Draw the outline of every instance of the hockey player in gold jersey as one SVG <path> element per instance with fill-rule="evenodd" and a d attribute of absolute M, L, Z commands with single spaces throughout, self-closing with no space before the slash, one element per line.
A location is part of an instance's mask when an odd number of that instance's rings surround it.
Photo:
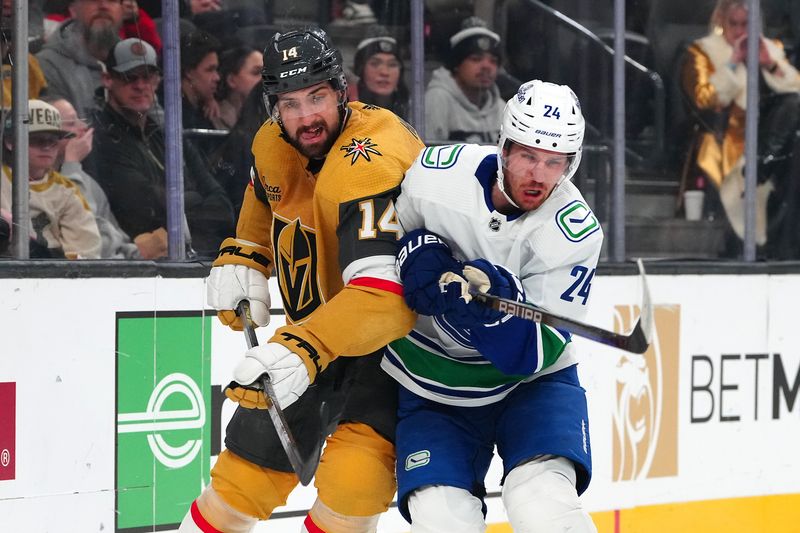
<path fill-rule="evenodd" d="M 415 316 L 405 305 L 394 263 L 399 226 L 393 206 L 401 178 L 424 146 L 412 128 L 389 111 L 357 102 L 347 102 L 341 54 L 318 28 L 275 34 L 264 51 L 263 88 L 271 116 L 252 141 L 255 166 L 239 218 L 236 237 L 224 240 L 208 280 L 208 303 L 218 310 L 221 320 L 235 328 L 242 327 L 234 311 L 240 299 L 250 300 L 252 321 L 261 327 L 269 322 L 270 297 L 266 278 L 276 275 L 288 323 L 267 342 L 246 352 L 225 395 L 240 403 L 226 431 L 225 447 L 211 473 L 212 482 L 192 505 L 179 531 L 246 532 L 284 503 L 298 482 L 265 409 L 266 402 L 257 382 L 267 372 L 304 457 L 317 445 L 321 427 L 330 432 L 315 479 L 318 496 L 301 530 L 313 533 L 371 532 L 395 495 L 393 432 L 396 418 L 396 386 L 379 368 L 382 346 L 410 332 Z M 324 400 L 329 413 L 319 413 Z"/>

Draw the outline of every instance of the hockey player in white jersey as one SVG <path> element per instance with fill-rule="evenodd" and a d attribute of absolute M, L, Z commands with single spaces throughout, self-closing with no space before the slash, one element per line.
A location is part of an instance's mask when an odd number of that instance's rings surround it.
<path fill-rule="evenodd" d="M 515 532 L 597 531 L 579 499 L 592 474 L 585 392 L 578 381 L 575 350 L 568 332 L 505 315 L 473 301 L 470 290 L 536 304 L 555 313 L 583 321 L 603 237 L 599 222 L 571 180 L 580 162 L 585 123 L 576 97 L 569 87 L 536 80 L 523 84 L 505 108 L 498 147 L 454 145 L 424 149 L 404 178 L 395 209 L 404 232 L 397 261 L 407 304 L 420 315 L 412 332 L 388 346 L 381 366 L 401 384 L 397 436 L 398 503 L 402 514 L 410 521 L 413 533 L 456 531 L 466 533 L 485 531 L 484 479 L 496 446 L 504 465 L 502 499 Z"/>

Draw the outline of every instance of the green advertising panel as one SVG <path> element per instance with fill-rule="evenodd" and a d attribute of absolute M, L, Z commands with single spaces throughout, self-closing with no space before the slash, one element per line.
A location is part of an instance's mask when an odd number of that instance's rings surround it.
<path fill-rule="evenodd" d="M 136 313 L 117 313 L 117 370 L 116 375 L 117 399 L 116 500 L 116 530 L 128 533 L 175 528 L 208 481 L 211 433 L 210 362 L 211 338 L 211 317 L 198 312 Z"/>

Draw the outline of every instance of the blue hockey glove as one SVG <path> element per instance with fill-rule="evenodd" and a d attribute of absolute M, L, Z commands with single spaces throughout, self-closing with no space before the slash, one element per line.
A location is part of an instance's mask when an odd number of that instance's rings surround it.
<path fill-rule="evenodd" d="M 443 313 L 449 306 L 447 295 L 440 290 L 439 280 L 443 273 L 450 271 L 460 272 L 462 268 L 461 263 L 454 258 L 450 249 L 447 245 L 438 235 L 423 228 L 411 231 L 399 240 L 400 248 L 396 262 L 396 267 L 403 285 L 404 298 L 408 306 L 413 310 L 422 315 L 438 315 Z"/>
<path fill-rule="evenodd" d="M 448 300 L 451 304 L 444 314 L 446 320 L 456 327 L 471 328 L 479 325 L 492 324 L 506 315 L 473 300 L 470 290 L 518 301 L 525 301 L 525 294 L 521 282 L 515 274 L 501 266 L 494 265 L 484 259 L 477 259 L 464 264 L 463 270 L 460 276 L 450 276 L 446 275 L 442 277 L 442 292 L 449 294 L 460 292 L 462 297 Z"/>

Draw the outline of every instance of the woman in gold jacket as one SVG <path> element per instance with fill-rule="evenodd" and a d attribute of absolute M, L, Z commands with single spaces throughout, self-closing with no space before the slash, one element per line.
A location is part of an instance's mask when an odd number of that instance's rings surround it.
<path fill-rule="evenodd" d="M 696 163 L 699 169 L 720 192 L 722 202 L 734 231 L 742 238 L 743 232 L 740 199 L 743 183 L 744 128 L 747 93 L 746 39 L 747 35 L 748 0 L 719 0 L 712 15 L 710 34 L 694 42 L 688 49 L 683 63 L 681 77 L 682 88 L 693 106 L 704 129 L 699 138 Z M 800 74 L 787 60 L 781 43 L 761 37 L 759 44 L 759 65 L 762 82 L 760 102 L 759 182 L 764 182 L 780 169 L 774 165 L 764 164 L 785 156 L 797 128 L 800 115 Z M 766 243 L 766 225 L 763 214 L 757 225 L 757 243 Z M 772 188 L 772 184 L 762 184 L 758 191 L 759 203 L 765 206 L 767 197 Z"/>

